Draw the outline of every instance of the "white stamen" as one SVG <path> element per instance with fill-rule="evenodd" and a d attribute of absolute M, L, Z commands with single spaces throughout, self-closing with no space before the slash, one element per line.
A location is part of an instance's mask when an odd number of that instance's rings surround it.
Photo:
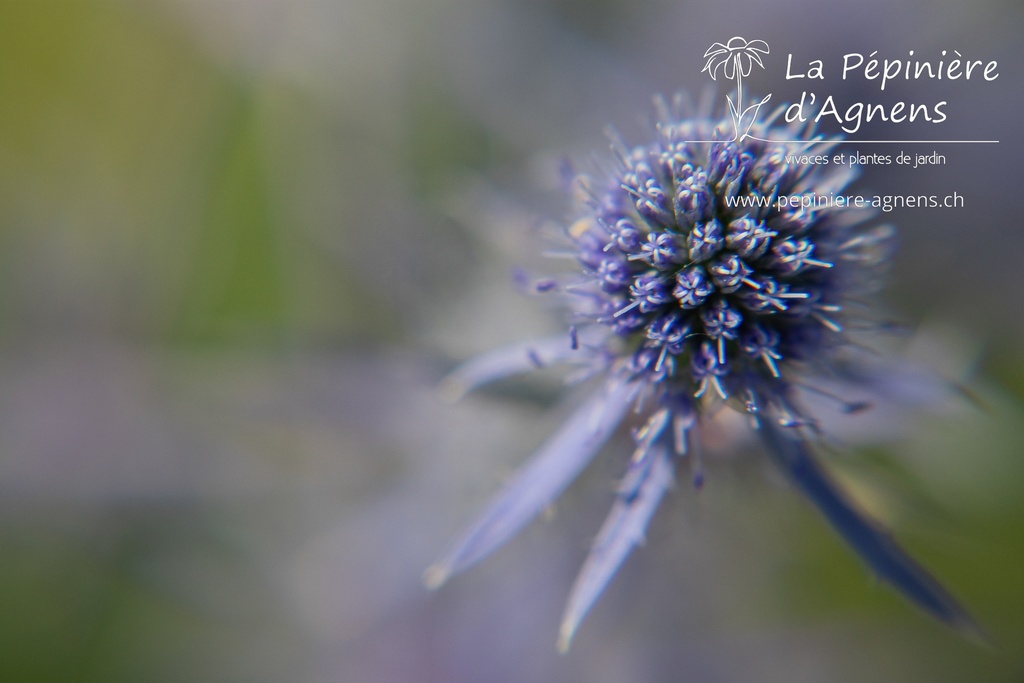
<path fill-rule="evenodd" d="M 835 322 L 816 312 L 813 312 L 811 315 L 825 326 L 834 332 L 842 332 L 842 327 Z"/>
<path fill-rule="evenodd" d="M 642 302 L 638 300 L 632 303 L 616 312 L 613 316 L 614 318 L 618 318 L 637 306 Z"/>
<path fill-rule="evenodd" d="M 655 366 L 655 370 L 656 372 L 660 371 L 665 359 L 667 352 L 667 345 L 663 344 L 661 352 Z"/>

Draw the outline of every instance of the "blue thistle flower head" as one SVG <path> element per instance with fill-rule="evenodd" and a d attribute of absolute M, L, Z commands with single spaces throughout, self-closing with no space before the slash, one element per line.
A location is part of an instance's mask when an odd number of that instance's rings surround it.
<path fill-rule="evenodd" d="M 631 148 L 616 143 L 617 164 L 605 180 L 580 180 L 587 194 L 581 217 L 567 230 L 585 277 L 574 285 L 578 323 L 603 325 L 618 337 L 617 353 L 628 360 L 629 369 L 658 395 L 681 394 L 700 399 L 711 391 L 722 400 L 772 399 L 785 395 L 790 376 L 804 372 L 808 361 L 822 365 L 845 340 L 843 329 L 847 301 L 862 294 L 884 264 L 886 227 L 868 226 L 843 208 L 801 208 L 804 199 L 840 193 L 852 175 L 817 166 L 785 162 L 793 144 L 771 142 L 772 136 L 793 139 L 795 130 L 776 131 L 762 123 L 741 140 L 716 139 L 717 121 L 670 118 L 661 124 L 653 144 Z"/>
<path fill-rule="evenodd" d="M 873 224 L 871 213 L 813 200 L 840 194 L 856 174 L 850 169 L 786 161 L 813 142 L 816 154 L 827 154 L 831 144 L 804 128 L 773 124 L 783 109 L 730 140 L 728 120 L 693 114 L 679 97 L 671 106 L 659 100 L 660 121 L 650 144 L 630 147 L 613 135 L 613 165 L 602 174 L 577 177 L 580 208 L 563 232 L 579 271 L 564 281 L 543 280 L 543 289 L 563 298 L 572 318 L 569 336 L 511 345 L 466 363 L 447 379 L 443 389 L 454 397 L 491 380 L 554 362 L 574 362 L 584 367 L 580 375 L 601 384 L 534 456 L 444 557 L 426 572 L 428 585 L 438 586 L 452 574 L 477 562 L 515 533 L 563 491 L 631 412 L 636 414 L 635 445 L 613 505 L 571 592 L 558 643 L 566 649 L 580 622 L 643 533 L 680 462 L 691 458 L 695 486 L 703 482 L 695 441 L 702 419 L 725 407 L 747 414 L 769 455 L 878 574 L 924 608 L 955 626 L 974 627 L 963 608 L 846 497 L 820 464 L 810 442 L 817 426 L 797 398 L 795 388 L 839 372 L 838 363 L 852 340 L 850 330 L 872 324 L 866 301 L 877 287 L 889 256 L 892 227 Z"/>

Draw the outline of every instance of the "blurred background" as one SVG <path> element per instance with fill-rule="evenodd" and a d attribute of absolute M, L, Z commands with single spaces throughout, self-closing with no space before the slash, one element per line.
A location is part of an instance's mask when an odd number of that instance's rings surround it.
<path fill-rule="evenodd" d="M 598 0 L 7 0 L 0 5 L 0 679 L 7 681 L 706 681 L 1024 681 L 1024 346 L 1019 127 L 1022 6 L 1017 2 L 755 3 Z M 962 194 L 966 208 L 893 211 L 902 238 L 887 299 L 909 330 L 897 343 L 916 360 L 965 387 L 970 396 L 866 417 L 843 432 L 830 462 L 861 501 L 973 611 L 992 639 L 981 646 L 932 621 L 870 574 L 749 444 L 724 434 L 699 495 L 682 479 L 565 657 L 554 651 L 558 621 L 570 584 L 606 511 L 628 444 L 614 443 L 561 501 L 552 519 L 536 523 L 487 561 L 433 594 L 422 587 L 421 572 L 563 415 L 555 378 L 509 383 L 452 407 L 437 400 L 436 382 L 459 361 L 499 343 L 562 330 L 557 313 L 515 291 L 513 268 L 552 269 L 536 257 L 538 225 L 566 215 L 554 171 L 563 155 L 581 161 L 606 149 L 605 125 L 640 143 L 653 93 L 706 87 L 700 59 L 708 45 L 735 35 L 767 40 L 774 53 L 747 86 L 782 101 L 807 86 L 784 81 L 786 53 L 835 65 L 851 50 L 898 58 L 947 50 L 1000 64 L 997 82 L 911 82 L 883 95 L 914 102 L 949 101 L 946 125 L 900 129 L 897 135 L 1001 140 L 999 145 L 943 147 L 947 165 L 933 168 L 869 167 L 856 187 L 864 193 Z M 831 73 L 828 84 L 836 99 L 882 101 L 879 91 Z"/>

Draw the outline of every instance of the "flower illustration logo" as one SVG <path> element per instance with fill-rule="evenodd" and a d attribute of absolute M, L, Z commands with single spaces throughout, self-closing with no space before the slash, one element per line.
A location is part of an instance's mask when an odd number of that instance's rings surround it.
<path fill-rule="evenodd" d="M 742 82 L 743 78 L 749 76 L 755 63 L 763 69 L 764 65 L 760 56 L 769 54 L 770 50 L 768 44 L 762 40 L 747 41 L 742 36 L 735 36 L 726 43 L 715 42 L 704 54 L 705 64 L 701 72 L 707 71 L 713 80 L 717 80 L 717 75 L 720 68 L 726 79 L 736 80 L 737 87 L 735 103 L 729 95 L 727 98 L 736 133 L 735 140 L 740 141 L 745 137 L 756 119 L 759 108 L 771 98 L 770 94 L 760 101 L 752 104 L 745 109 L 741 109 L 743 92 Z"/>
<path fill-rule="evenodd" d="M 702 71 L 708 71 L 712 78 L 716 79 L 718 69 L 722 68 L 724 76 L 730 80 L 738 76 L 749 76 L 754 63 L 764 69 L 763 63 L 759 54 L 769 54 L 770 50 L 766 42 L 761 40 L 747 41 L 741 37 L 737 36 L 732 38 L 725 44 L 716 42 L 703 54 L 707 61 Z"/>

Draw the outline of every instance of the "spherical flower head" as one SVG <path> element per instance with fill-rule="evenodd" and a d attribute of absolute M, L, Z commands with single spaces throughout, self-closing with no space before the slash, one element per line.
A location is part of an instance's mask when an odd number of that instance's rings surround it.
<path fill-rule="evenodd" d="M 869 301 L 888 259 L 892 228 L 872 223 L 872 214 L 834 201 L 855 175 L 850 168 L 792 162 L 813 145 L 815 155 L 827 155 L 832 144 L 804 127 L 774 125 L 783 108 L 742 132 L 731 121 L 687 112 L 679 100 L 671 107 L 661 103 L 661 118 L 650 143 L 631 147 L 613 140 L 614 164 L 604 172 L 577 178 L 581 206 L 563 233 L 579 271 L 566 281 L 541 280 L 535 290 L 561 297 L 573 320 L 567 337 L 509 345 L 467 363 L 447 378 L 443 389 L 452 398 L 494 379 L 557 362 L 572 362 L 582 367 L 574 377 L 599 381 L 599 386 L 471 525 L 445 556 L 427 571 L 427 583 L 435 587 L 496 549 L 557 498 L 632 412 L 640 422 L 633 432 L 635 445 L 611 510 L 572 589 L 563 620 L 559 645 L 566 649 L 579 623 L 635 545 L 673 479 L 676 465 L 689 459 L 695 486 L 703 484 L 698 438 L 701 421 L 726 405 L 747 415 L 769 455 L 876 573 L 929 612 L 958 627 L 973 629 L 973 622 L 953 598 L 850 501 L 820 463 L 810 443 L 817 428 L 796 395 L 795 386 L 813 387 L 817 377 L 840 374 L 838 360 L 852 341 L 850 329 L 871 324 Z M 728 56 L 746 46 L 730 44 L 718 58 Z"/>
<path fill-rule="evenodd" d="M 655 141 L 635 148 L 616 144 L 617 163 L 604 179 L 580 178 L 586 193 L 581 214 L 568 231 L 587 281 L 576 288 L 587 293 L 578 318 L 605 325 L 620 338 L 622 353 L 633 353 L 632 365 L 639 374 L 662 377 L 665 392 L 703 396 L 711 387 L 721 400 L 783 386 L 787 376 L 805 371 L 809 359 L 821 365 L 845 340 L 846 303 L 876 281 L 887 252 L 881 248 L 887 229 L 866 225 L 867 213 L 828 203 L 853 177 L 847 170 L 786 161 L 799 154 L 798 130 L 757 123 L 743 140 L 727 139 L 728 127 L 706 119 L 668 117 L 658 127 Z M 668 360 L 673 371 L 663 372 Z"/>

